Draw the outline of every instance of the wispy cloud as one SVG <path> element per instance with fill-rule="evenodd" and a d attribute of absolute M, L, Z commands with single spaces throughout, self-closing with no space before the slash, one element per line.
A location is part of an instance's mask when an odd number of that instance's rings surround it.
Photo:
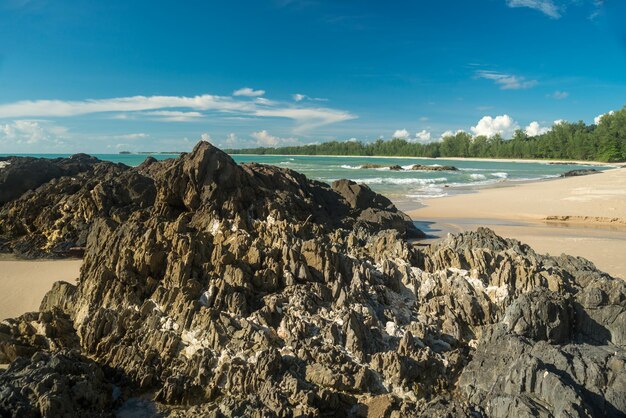
<path fill-rule="evenodd" d="M 152 116 L 156 116 L 155 120 L 159 121 L 172 122 L 185 122 L 196 121 L 200 119 L 204 116 L 202 113 L 194 111 L 190 112 L 180 111 L 161 110 L 157 111 L 143 112 L 144 115 Z"/>
<path fill-rule="evenodd" d="M 263 96 L 266 92 L 263 90 L 255 90 L 251 88 L 247 87 L 244 87 L 233 92 L 233 96 L 255 97 Z"/>
<path fill-rule="evenodd" d="M 562 100 L 566 99 L 569 95 L 569 93 L 565 91 L 560 91 L 558 90 L 553 93 L 547 96 L 556 100 Z"/>
<path fill-rule="evenodd" d="M 562 14 L 562 7 L 558 6 L 551 0 L 507 0 L 506 3 L 509 7 L 514 8 L 518 8 L 522 7 L 534 9 L 539 11 L 553 19 L 557 19 L 561 18 Z"/>
<path fill-rule="evenodd" d="M 95 113 L 112 112 L 131 112 L 173 108 L 189 108 L 198 110 L 235 111 L 241 111 L 250 110 L 253 106 L 249 103 L 241 101 L 236 101 L 231 98 L 206 94 L 199 96 L 188 97 L 180 96 L 135 96 L 105 99 L 91 99 L 80 101 L 46 100 L 22 101 L 0 105 L 0 118 L 41 117 L 69 117 Z"/>
<path fill-rule="evenodd" d="M 99 113 L 112 113 L 116 119 L 130 119 L 140 117 L 156 117 L 163 121 L 176 122 L 186 122 L 209 116 L 211 112 L 225 114 L 231 116 L 281 118 L 292 120 L 296 125 L 294 131 L 302 131 L 334 123 L 355 119 L 355 115 L 347 111 L 323 107 L 308 107 L 291 103 L 284 103 L 267 100 L 241 100 L 231 97 L 206 94 L 192 97 L 178 96 L 137 96 L 103 99 L 91 99 L 79 101 L 48 100 L 20 101 L 0 105 L 0 119 L 14 119 L 43 117 L 60 118 Z"/>
<path fill-rule="evenodd" d="M 256 109 L 254 113 L 257 116 L 293 119 L 299 123 L 294 132 L 300 132 L 326 125 L 345 121 L 355 119 L 355 115 L 345 111 L 326 108 L 300 108 L 292 107 L 290 108 L 285 107 L 281 108 L 268 108 Z"/>
<path fill-rule="evenodd" d="M 538 80 L 529 80 L 524 77 L 515 75 L 486 70 L 480 70 L 475 73 L 476 77 L 493 81 L 503 90 L 515 90 L 532 88 L 538 84 Z"/>
<path fill-rule="evenodd" d="M 328 99 L 311 97 L 307 95 L 298 93 L 292 95 L 293 100 L 297 102 L 300 102 L 305 100 L 316 101 L 328 101 Z"/>

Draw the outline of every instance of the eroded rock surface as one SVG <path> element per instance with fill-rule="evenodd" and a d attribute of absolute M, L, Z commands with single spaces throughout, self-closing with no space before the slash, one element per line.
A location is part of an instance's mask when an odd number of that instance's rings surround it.
<path fill-rule="evenodd" d="M 336 182 L 331 188 L 292 171 L 255 164 L 239 166 L 210 144 L 200 143 L 191 153 L 167 162 L 148 161 L 136 169 L 122 169 L 121 176 L 139 176 L 133 194 L 122 185 L 136 183 L 103 179 L 90 189 L 119 190 L 115 196 L 135 196 L 88 213 L 85 262 L 77 286 L 58 282 L 42 301 L 41 313 L 27 314 L 0 325 L 0 361 L 14 363 L 0 378 L 0 414 L 10 415 L 13 404 L 52 417 L 39 406 L 56 392 L 38 384 L 37 364 L 47 365 L 56 355 L 78 365 L 68 375 L 94 376 L 93 396 L 84 402 L 71 398 L 67 405 L 79 415 L 97 406 L 102 414 L 113 414 L 139 398 L 166 416 L 325 416 L 370 417 L 543 416 L 622 416 L 626 411 L 626 285 L 580 258 L 542 256 L 517 241 L 500 238 L 487 228 L 450 237 L 423 250 L 411 246 L 405 238 L 417 233 L 387 199 L 349 181 Z M 63 198 L 79 207 L 89 207 L 83 185 Z M 37 248 L 49 248 L 55 236 L 46 234 Z M 33 192 L 44 200 L 49 184 Z M 64 388 L 72 388 L 81 381 L 71 378 Z"/>

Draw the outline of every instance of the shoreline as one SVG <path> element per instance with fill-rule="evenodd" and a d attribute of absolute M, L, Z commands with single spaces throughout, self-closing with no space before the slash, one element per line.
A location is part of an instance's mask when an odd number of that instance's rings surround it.
<path fill-rule="evenodd" d="M 558 255 L 562 253 L 583 257 L 595 263 L 597 267 L 616 277 L 626 278 L 626 260 L 623 256 L 626 252 L 626 170 L 615 169 L 588 176 L 552 179 L 516 184 L 509 184 L 505 187 L 482 188 L 474 192 L 424 200 L 421 207 L 409 208 L 405 211 L 414 221 L 423 226 L 431 237 L 421 242 L 426 244 L 442 238 L 449 232 L 463 232 L 483 226 L 492 229 L 501 236 L 517 239 L 529 245 L 538 252 Z"/>
<path fill-rule="evenodd" d="M 326 155 L 318 154 L 314 155 L 298 154 L 246 154 L 242 153 L 230 154 L 229 152 L 228 156 L 259 156 L 282 157 L 314 157 L 337 158 L 369 158 L 398 159 L 442 160 L 463 161 L 473 161 L 515 163 L 534 163 L 582 165 L 612 167 L 626 167 L 626 162 L 618 162 L 614 163 L 595 161 L 552 159 L 522 159 L 490 158 L 468 157 L 428 157 L 406 156 L 373 156 L 351 155 Z"/>

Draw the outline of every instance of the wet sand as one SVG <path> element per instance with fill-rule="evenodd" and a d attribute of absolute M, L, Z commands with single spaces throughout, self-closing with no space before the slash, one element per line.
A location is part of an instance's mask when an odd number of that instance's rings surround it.
<path fill-rule="evenodd" d="M 406 211 L 434 239 L 438 239 L 450 232 L 473 230 L 481 226 L 489 227 L 502 236 L 517 239 L 528 244 L 538 252 L 556 255 L 563 253 L 587 258 L 599 268 L 617 277 L 626 278 L 626 195 L 626 169 L 614 169 L 593 175 L 536 182 L 482 190 L 467 194 L 427 200 L 424 207 Z"/>

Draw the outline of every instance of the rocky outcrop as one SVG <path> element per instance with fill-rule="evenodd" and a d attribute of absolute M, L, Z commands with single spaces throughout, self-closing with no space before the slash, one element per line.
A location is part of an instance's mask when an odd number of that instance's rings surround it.
<path fill-rule="evenodd" d="M 344 180 L 333 181 L 332 189 L 340 195 L 350 207 L 357 224 L 364 227 L 369 230 L 394 229 L 398 231 L 408 238 L 420 238 L 425 236 L 422 232 L 414 227 L 412 221 L 408 216 L 401 212 L 396 210 L 392 202 L 385 197 L 372 191 L 367 185 L 362 184 L 358 184 L 350 180 Z"/>
<path fill-rule="evenodd" d="M 137 209 L 151 205 L 154 201 L 155 188 L 152 180 L 123 165 L 104 162 L 86 156 L 78 157 L 74 156 L 69 159 L 53 160 L 42 165 L 57 168 L 60 174 L 33 190 L 29 189 L 0 207 L 0 244 L 2 249 L 26 256 L 62 255 L 74 247 L 84 247 L 91 221 L 96 217 L 105 216 L 122 221 Z M 35 184 L 39 178 L 37 168 L 41 159 L 26 158 L 26 162 L 13 158 L 10 167 L 31 168 L 36 171 L 19 172 L 25 184 Z M 1 185 L 0 190 L 4 190 L 9 186 Z M 76 159 L 78 166 L 71 165 Z M 16 190 L 23 190 L 19 186 Z"/>
<path fill-rule="evenodd" d="M 430 171 L 456 171 L 459 169 L 453 166 L 441 165 L 428 165 L 416 164 L 407 169 L 409 170 Z M 388 169 L 394 171 L 400 171 L 405 169 L 399 165 L 394 165 L 388 166 L 380 164 L 369 163 L 360 166 L 361 169 Z"/>
<path fill-rule="evenodd" d="M 360 166 L 361 169 L 372 169 L 387 168 L 388 166 L 380 164 L 371 163 L 367 163 Z"/>
<path fill-rule="evenodd" d="M 596 169 L 578 169 L 574 170 L 571 170 L 561 174 L 561 177 L 571 177 L 588 175 L 592 174 L 596 174 L 600 172 Z"/>
<path fill-rule="evenodd" d="M 459 169 L 453 166 L 439 165 L 429 165 L 415 164 L 410 168 L 411 170 L 428 171 L 456 171 Z"/>
<path fill-rule="evenodd" d="M 137 168 L 102 162 L 87 156 L 71 157 L 69 161 L 86 162 L 80 167 L 89 168 L 78 174 L 64 174 L 0 207 L 0 245 L 4 250 L 31 257 L 35 256 L 66 255 L 71 249 L 84 247 L 91 225 L 96 218 L 105 217 L 122 224 L 137 212 L 157 206 L 171 215 L 198 209 L 203 202 L 210 202 L 209 211 L 214 210 L 221 216 L 237 219 L 237 223 L 244 224 L 250 216 L 296 216 L 295 221 L 304 222 L 308 219 L 319 224 L 352 228 L 355 222 L 370 229 L 397 228 L 401 233 L 413 237 L 422 236 L 410 220 L 385 198 L 372 192 L 358 192 L 359 202 L 346 202 L 325 184 L 308 180 L 302 175 L 293 171 L 259 164 L 238 165 L 228 156 L 206 143 L 184 158 L 159 162 L 150 157 Z M 10 167 L 37 166 L 30 157 L 23 164 L 19 158 L 12 158 Z M 55 167 L 74 167 L 63 159 L 44 163 Z M 376 204 L 375 213 L 367 212 L 361 220 L 358 215 L 370 208 L 368 199 Z"/>
<path fill-rule="evenodd" d="M 67 158 L 46 159 L 27 157 L 0 157 L 0 161 L 2 168 L 0 170 L 0 205 L 4 204 L 20 196 L 27 191 L 35 189 L 51 180 L 66 176 L 73 176 L 88 171 L 92 170 L 94 165 L 99 162 L 96 158 L 83 154 L 77 154 Z"/>
<path fill-rule="evenodd" d="M 74 415 L 111 414 L 144 405 L 169 416 L 344 416 L 348 417 L 383 416 L 620 416 L 626 413 L 625 379 L 626 345 L 626 285 L 580 258 L 543 256 L 517 241 L 504 239 L 487 229 L 451 236 L 422 250 L 409 244 L 403 227 L 385 228 L 405 219 L 388 200 L 351 181 L 338 181 L 330 187 L 289 170 L 254 164 L 240 166 L 209 144 L 201 143 L 189 154 L 168 162 L 151 162 L 138 169 L 123 171 L 148 179 L 154 191 L 146 205 L 127 203 L 91 217 L 83 268 L 77 285 L 58 282 L 42 301 L 41 311 L 7 321 L 0 328 L 0 360 L 14 363 L 0 378 L 0 414 L 9 415 L 19 404 L 22 411 L 42 411 L 40 404 L 58 394 Z M 72 395 L 85 378 L 93 382 L 86 401 Z M 383 227 L 368 218 L 378 214 L 391 220 Z M 56 369 L 57 356 L 64 356 L 60 364 L 75 364 L 76 369 Z M 68 376 L 62 385 L 54 383 L 63 374 Z"/>

